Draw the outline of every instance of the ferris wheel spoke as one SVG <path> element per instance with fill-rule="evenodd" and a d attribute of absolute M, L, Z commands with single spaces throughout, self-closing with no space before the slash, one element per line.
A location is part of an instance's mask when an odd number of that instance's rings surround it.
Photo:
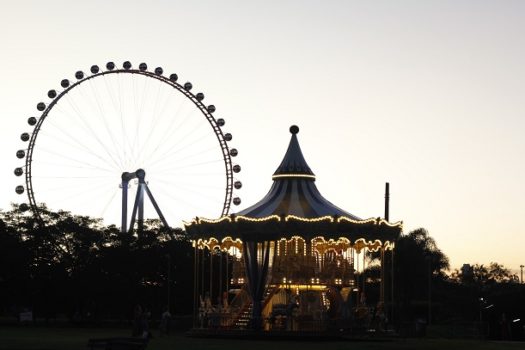
<path fill-rule="evenodd" d="M 117 137 L 110 126 L 109 127 L 108 119 L 103 117 L 106 114 L 104 109 L 102 100 L 99 95 L 98 90 L 94 88 L 92 80 L 88 80 L 88 82 L 92 96 L 94 97 L 95 103 L 99 112 L 100 113 L 94 113 L 97 115 L 97 119 L 101 121 L 105 128 L 106 132 L 109 136 L 109 139 L 113 147 L 114 152 L 119 160 L 120 167 L 123 168 L 122 160 L 123 158 L 120 152 L 121 147 L 118 146 L 116 141 Z"/>
<path fill-rule="evenodd" d="M 178 195 L 175 195 L 171 193 L 169 194 L 164 192 L 163 197 L 167 197 L 171 199 L 176 203 L 180 203 L 180 207 L 186 208 L 191 207 L 196 213 L 203 207 L 197 205 L 193 202 L 186 199 L 186 197 Z"/>
<path fill-rule="evenodd" d="M 109 186 L 106 182 L 99 182 L 93 183 L 89 186 L 85 186 L 81 181 L 76 181 L 72 184 L 70 180 L 68 183 L 62 183 L 59 185 L 48 185 L 46 181 L 40 181 L 39 184 L 41 188 L 40 188 L 39 192 L 46 192 L 54 194 L 54 201 L 60 199 L 60 195 L 55 195 L 60 192 L 64 199 L 72 196 L 74 197 L 79 194 L 90 193 L 94 194 L 100 193 L 104 193 L 108 190 Z M 104 188 L 104 191 L 101 190 L 98 192 L 94 190 L 100 189 Z M 38 183 L 38 178 L 36 178 L 36 179 Z"/>
<path fill-rule="evenodd" d="M 106 170 L 106 169 L 92 163 L 88 162 L 85 161 L 75 157 L 66 155 L 53 150 L 42 147 L 38 150 L 41 152 L 44 152 L 55 156 L 69 161 L 73 162 L 73 164 L 78 164 L 86 166 L 89 168 L 102 170 Z"/>
<path fill-rule="evenodd" d="M 101 218 L 104 217 L 108 210 L 108 209 L 119 193 L 118 189 L 117 191 L 116 189 L 109 197 L 109 198 L 105 203 L 105 205 L 104 205 L 100 215 Z"/>
<path fill-rule="evenodd" d="M 61 128 L 56 128 L 60 133 L 68 138 L 68 140 L 65 140 L 56 136 L 57 135 L 51 135 L 46 131 L 40 132 L 45 136 L 52 137 L 54 141 L 58 141 L 64 144 L 59 146 L 68 146 L 72 149 L 76 149 L 87 153 L 100 160 L 111 168 L 118 169 L 117 165 L 112 161 L 105 158 L 101 157 L 98 153 L 94 152 L 84 144 L 79 142 L 77 138 L 75 138 L 69 134 L 64 132 Z M 50 121 L 51 125 L 53 123 Z"/>
<path fill-rule="evenodd" d="M 194 167 L 197 167 L 214 163 L 222 163 L 222 160 L 209 160 L 211 161 L 199 162 L 187 164 L 183 166 L 179 166 L 167 168 L 164 169 L 164 171 L 172 171 L 186 169 Z"/>
<path fill-rule="evenodd" d="M 101 168 L 97 168 L 84 166 L 80 166 L 66 165 L 62 162 L 55 162 L 44 160 L 37 160 L 35 164 L 36 165 L 43 165 L 47 168 L 53 169 L 54 170 L 49 170 L 51 174 L 56 174 L 57 169 L 71 169 L 71 171 L 75 170 L 82 171 L 95 171 L 93 170 L 107 172 L 113 174 L 114 174 L 114 171 L 109 169 Z M 38 177 L 41 175 L 34 175 L 31 177 Z"/>
<path fill-rule="evenodd" d="M 127 148 L 124 146 L 126 145 L 125 138 L 126 134 L 124 132 L 123 123 L 122 118 L 119 118 L 119 122 L 120 121 L 119 125 L 121 129 L 120 136 L 121 136 L 119 141 L 121 145 L 122 157 L 123 162 L 122 167 L 126 167 L 126 164 L 124 162 L 126 158 L 127 160 Z M 109 83 L 108 80 L 104 74 L 103 76 L 104 84 L 112 106 L 113 106 L 114 113 L 119 114 L 119 109 L 115 100 L 117 98 L 115 98 L 113 93 L 113 89 L 109 87 Z"/>
<path fill-rule="evenodd" d="M 172 125 L 177 118 L 169 119 L 169 126 L 163 130 L 163 135 L 157 139 L 156 147 L 153 148 L 153 154 L 158 150 L 160 146 L 164 145 L 171 133 L 171 129 Z M 151 124 L 149 128 L 149 132 L 144 143 L 145 144 L 149 143 L 153 134 L 157 129 L 157 124 Z M 175 115 L 180 114 L 184 103 L 179 103 Z M 144 149 L 141 149 L 139 153 L 138 158 L 143 162 L 144 153 Z"/>
<path fill-rule="evenodd" d="M 190 117 L 190 113 L 186 112 L 185 113 L 181 113 L 184 105 L 182 102 L 177 108 L 172 118 L 168 119 L 170 120 L 168 127 L 164 131 L 163 135 L 157 140 L 157 145 L 154 149 L 154 153 L 162 146 L 166 144 L 167 140 L 171 137 L 176 137 L 175 133 Z M 181 114 L 184 114 L 182 120 L 177 124 L 177 118 L 174 117 Z M 180 140 L 177 141 L 180 142 Z"/>
<path fill-rule="evenodd" d="M 124 139 L 124 143 L 125 141 L 124 147 L 128 149 L 132 159 L 134 152 L 134 150 L 132 146 L 128 132 L 127 126 L 128 122 L 127 117 L 125 118 L 123 109 L 122 96 L 123 98 L 122 87 L 122 80 L 123 76 L 121 74 L 117 74 L 118 98 L 119 107 L 118 111 L 120 116 L 121 124 L 123 130 L 123 134 L 127 136 Z M 127 168 L 130 164 L 129 163 L 125 165 Z"/>
<path fill-rule="evenodd" d="M 193 182 L 181 181 L 179 178 L 177 181 L 177 186 L 182 186 L 180 185 L 187 186 L 197 186 L 200 188 L 206 188 L 216 190 L 223 190 L 224 188 L 224 184 L 221 185 L 223 186 L 215 186 L 207 184 L 204 184 L 200 182 L 195 181 Z M 168 186 L 173 186 L 173 184 L 171 181 L 167 181 L 162 179 L 156 179 L 155 183 L 156 182 L 164 184 Z"/>
<path fill-rule="evenodd" d="M 43 179 L 88 179 L 101 178 L 108 179 L 112 178 L 112 177 L 108 175 L 106 176 L 59 176 L 49 175 L 45 176 L 41 175 L 36 178 Z"/>
<path fill-rule="evenodd" d="M 53 201 L 57 202 L 57 201 L 61 202 L 66 201 L 70 199 L 81 197 L 86 199 L 99 196 L 102 193 L 106 193 L 112 186 L 107 185 L 104 181 L 103 183 L 97 182 L 87 185 L 77 181 L 76 183 L 68 184 L 61 183 L 60 185 L 45 187 L 41 188 L 39 192 L 44 192 L 46 191 L 51 194 L 53 194 Z M 87 201 L 83 204 L 89 204 Z M 41 186 L 45 186 L 42 183 Z"/>
<path fill-rule="evenodd" d="M 177 144 L 175 144 L 163 153 L 158 155 L 157 157 L 152 160 L 152 164 L 158 161 L 160 161 L 168 154 L 176 152 L 185 148 L 191 146 L 191 144 L 188 144 L 182 148 L 177 148 Z M 187 139 L 187 138 L 193 134 L 194 134 L 197 129 L 198 128 L 194 128 L 187 133 L 181 138 L 177 140 L 177 141 L 181 143 Z"/>
<path fill-rule="evenodd" d="M 217 197 L 209 195 L 207 192 L 194 190 L 193 187 L 180 187 L 176 190 L 180 193 L 186 193 L 188 197 L 192 197 L 192 198 L 196 197 L 200 198 L 199 202 L 204 199 L 205 200 L 209 201 L 209 203 L 217 202 L 218 198 Z"/>
<path fill-rule="evenodd" d="M 137 140 L 138 149 L 137 151 L 136 160 L 141 158 L 142 149 L 141 144 L 147 144 L 149 140 L 150 135 L 148 134 L 145 141 L 141 142 L 140 135 L 141 137 L 142 123 L 144 110 L 146 99 L 148 95 L 149 89 L 146 88 L 149 86 L 150 80 L 148 79 L 143 79 L 142 93 L 137 96 L 140 100 L 140 108 L 137 114 L 138 124 L 137 122 L 137 127 L 135 130 L 136 134 L 134 140 Z M 153 131 L 150 124 L 149 133 Z"/>
<path fill-rule="evenodd" d="M 78 109 L 75 105 L 73 99 L 66 99 L 67 102 L 77 114 L 78 118 L 77 118 L 89 133 L 98 144 L 105 152 L 115 163 L 118 167 L 118 163 L 114 158 L 112 152 L 110 152 L 106 145 L 104 143 L 86 120 L 90 120 L 84 116 Z"/>
<path fill-rule="evenodd" d="M 140 139 L 139 139 L 141 127 L 141 106 L 142 104 L 140 100 L 140 95 L 137 91 L 136 80 L 131 78 L 132 92 L 132 99 L 134 107 L 133 120 L 135 127 L 135 131 L 133 137 L 132 147 L 134 151 L 136 150 L 135 158 L 137 158 L 140 147 Z"/>

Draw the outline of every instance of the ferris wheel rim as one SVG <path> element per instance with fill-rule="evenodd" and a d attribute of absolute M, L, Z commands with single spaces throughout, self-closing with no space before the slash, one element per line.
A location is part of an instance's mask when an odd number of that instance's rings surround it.
<path fill-rule="evenodd" d="M 164 76 L 161 68 L 156 68 L 154 72 L 145 69 L 115 68 L 114 69 L 102 70 L 85 75 L 82 71 L 76 72 L 82 74 L 81 78 L 76 77 L 77 81 L 71 83 L 67 80 L 68 85 L 63 90 L 56 94 L 48 104 L 46 104 L 40 116 L 36 121 L 32 132 L 28 141 L 27 152 L 25 156 L 24 173 L 26 189 L 29 203 L 29 208 L 41 226 L 46 226 L 42 217 L 42 210 L 39 206 L 35 198 L 35 193 L 32 178 L 32 170 L 33 154 L 38 136 L 44 122 L 57 103 L 72 90 L 85 82 L 95 78 L 113 74 L 135 74 L 154 79 L 170 86 L 179 92 L 193 103 L 200 111 L 211 127 L 219 143 L 222 154 L 225 172 L 226 185 L 221 215 L 224 216 L 228 214 L 230 210 L 233 199 L 233 188 L 238 188 L 234 183 L 234 172 L 237 172 L 233 164 L 231 151 L 235 149 L 235 156 L 237 153 L 236 149 L 228 147 L 227 139 L 221 128 L 214 116 L 215 106 L 213 105 L 206 106 L 202 101 L 204 97 L 202 93 L 193 94 L 190 90 L 192 89 L 192 85 L 188 82 L 183 85 L 177 82 L 177 75 L 173 80 L 172 76 L 168 77 Z M 201 94 L 201 98 L 197 97 Z"/>

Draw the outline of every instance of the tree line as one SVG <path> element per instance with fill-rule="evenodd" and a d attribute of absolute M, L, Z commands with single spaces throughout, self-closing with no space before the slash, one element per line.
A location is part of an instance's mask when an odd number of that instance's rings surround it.
<path fill-rule="evenodd" d="M 157 220 L 147 220 L 141 235 L 122 234 L 115 225 L 103 226 L 100 220 L 63 211 L 55 212 L 43 209 L 42 217 L 47 226 L 40 226 L 33 216 L 22 212 L 15 204 L 11 211 L 0 211 L 0 315 L 15 315 L 25 309 L 31 310 L 36 317 L 52 320 L 62 314 L 72 321 L 93 322 L 104 319 L 123 320 L 131 319 L 134 306 L 139 304 L 148 309 L 154 314 L 159 314 L 167 308 L 169 299 L 171 311 L 180 314 L 192 314 L 192 305 L 193 253 L 191 246 L 180 230 L 163 230 Z"/>
<path fill-rule="evenodd" d="M 102 320 L 131 320 L 134 305 L 140 304 L 151 311 L 153 315 L 159 315 L 169 306 L 171 313 L 191 316 L 193 307 L 193 250 L 182 230 L 162 229 L 158 220 L 146 220 L 143 231 L 140 235 L 123 233 L 114 225 L 105 226 L 100 219 L 76 215 L 63 211 L 54 212 L 42 208 L 42 218 L 46 225 L 41 227 L 31 214 L 22 212 L 16 204 L 9 211 L 0 211 L 0 316 L 15 315 L 25 309 L 31 310 L 36 317 L 51 320 L 62 314 L 73 322 L 96 322 Z M 448 258 L 425 229 L 417 229 L 400 237 L 396 244 L 394 266 L 394 323 L 401 324 L 423 319 L 429 323 L 461 322 L 474 324 L 494 330 L 504 314 L 511 321 L 517 319 L 525 320 L 525 289 L 516 275 L 500 264 L 493 262 L 486 266 L 475 264 L 468 268 L 451 271 Z M 366 272 L 371 279 L 370 293 L 377 293 L 379 270 L 372 262 Z"/>

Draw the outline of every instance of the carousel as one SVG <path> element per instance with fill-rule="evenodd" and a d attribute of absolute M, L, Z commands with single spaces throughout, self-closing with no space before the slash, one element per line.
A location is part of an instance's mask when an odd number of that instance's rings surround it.
<path fill-rule="evenodd" d="M 392 300 L 393 286 L 392 271 L 395 243 L 402 230 L 402 222 L 390 223 L 386 209 L 385 218 L 362 219 L 336 206 L 322 196 L 315 184 L 316 177 L 305 160 L 298 142 L 299 127 L 292 125 L 290 142 L 284 158 L 272 177 L 273 183 L 267 195 L 257 203 L 240 212 L 216 219 L 196 218 L 184 226 L 194 248 L 194 329 L 221 331 L 246 329 L 273 332 L 320 332 L 333 330 L 353 332 L 357 330 L 384 329 Z"/>

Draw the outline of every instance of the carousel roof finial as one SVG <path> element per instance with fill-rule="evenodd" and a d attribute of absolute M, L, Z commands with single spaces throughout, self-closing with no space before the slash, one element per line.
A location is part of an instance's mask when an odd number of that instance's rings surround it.
<path fill-rule="evenodd" d="M 303 155 L 296 135 L 299 133 L 299 127 L 295 125 L 292 125 L 289 130 L 292 135 L 287 151 L 281 163 L 273 175 L 273 180 L 284 178 L 297 177 L 315 180 L 315 175 L 308 165 Z"/>

